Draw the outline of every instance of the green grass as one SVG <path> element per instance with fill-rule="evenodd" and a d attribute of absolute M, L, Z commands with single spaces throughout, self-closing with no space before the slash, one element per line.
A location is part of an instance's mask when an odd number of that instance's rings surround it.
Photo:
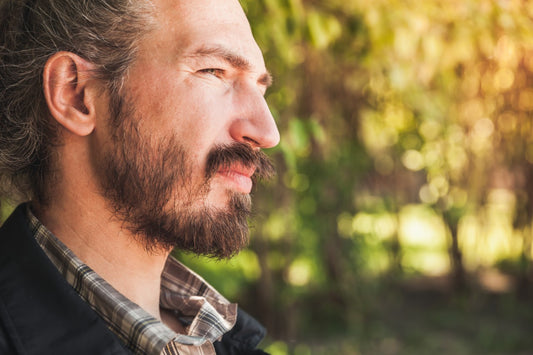
<path fill-rule="evenodd" d="M 316 328 L 306 335 L 304 329 L 301 339 L 284 342 L 270 343 L 266 348 L 274 355 L 292 354 L 301 355 L 315 354 L 408 355 L 476 355 L 480 354 L 495 355 L 533 355 L 533 298 L 519 299 L 515 294 L 492 294 L 477 290 L 458 296 L 443 290 L 426 290 L 408 291 L 397 288 L 388 288 L 380 292 L 364 312 L 363 321 L 349 325 L 345 331 L 329 332 L 325 323 L 321 331 Z"/>

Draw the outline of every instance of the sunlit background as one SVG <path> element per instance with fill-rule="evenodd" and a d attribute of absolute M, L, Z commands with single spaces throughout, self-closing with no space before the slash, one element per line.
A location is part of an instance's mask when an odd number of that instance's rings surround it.
<path fill-rule="evenodd" d="M 490 1 L 480 0 L 391 1 L 375 0 L 242 0 L 275 82 L 266 96 L 280 128 L 282 143 L 270 152 L 279 170 L 273 182 L 256 189 L 251 247 L 229 262 L 178 255 L 231 299 L 238 302 L 268 327 L 269 336 L 263 345 L 272 354 L 533 354 L 533 288 L 532 250 L 533 183 L 533 2 L 513 0 Z"/>

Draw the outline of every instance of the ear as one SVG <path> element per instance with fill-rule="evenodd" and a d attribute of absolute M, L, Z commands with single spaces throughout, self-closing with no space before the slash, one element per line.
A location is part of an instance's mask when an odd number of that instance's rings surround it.
<path fill-rule="evenodd" d="M 94 129 L 96 121 L 96 111 L 95 102 L 98 95 L 98 88 L 91 75 L 95 65 L 78 56 L 70 52 L 58 52 L 49 58 L 45 66 L 43 74 L 43 88 L 48 107 L 51 114 L 59 124 L 72 133 L 79 136 L 85 136 L 90 134 Z"/>

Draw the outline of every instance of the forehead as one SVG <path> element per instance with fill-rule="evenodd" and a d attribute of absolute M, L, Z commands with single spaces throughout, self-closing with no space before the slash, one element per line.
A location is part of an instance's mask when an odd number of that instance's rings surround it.
<path fill-rule="evenodd" d="M 152 36 L 148 36 L 148 41 L 161 40 L 162 45 L 176 48 L 180 55 L 186 55 L 201 48 L 226 48 L 248 60 L 254 66 L 263 68 L 264 64 L 262 54 L 253 37 L 248 21 L 242 8 L 237 0 L 153 0 L 155 16 L 155 27 Z"/>

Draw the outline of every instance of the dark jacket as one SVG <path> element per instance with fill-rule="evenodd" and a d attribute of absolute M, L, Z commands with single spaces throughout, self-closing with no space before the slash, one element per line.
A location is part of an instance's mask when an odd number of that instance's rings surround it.
<path fill-rule="evenodd" d="M 105 323 L 75 291 L 57 270 L 33 238 L 23 206 L 19 206 L 0 229 L 0 354 L 31 354 L 67 355 L 132 354 L 124 346 L 118 337 L 108 329 Z M 260 350 L 253 350 L 265 334 L 264 329 L 250 316 L 239 310 L 237 323 L 233 329 L 223 337 L 222 341 L 215 343 L 217 354 L 265 354 Z"/>

